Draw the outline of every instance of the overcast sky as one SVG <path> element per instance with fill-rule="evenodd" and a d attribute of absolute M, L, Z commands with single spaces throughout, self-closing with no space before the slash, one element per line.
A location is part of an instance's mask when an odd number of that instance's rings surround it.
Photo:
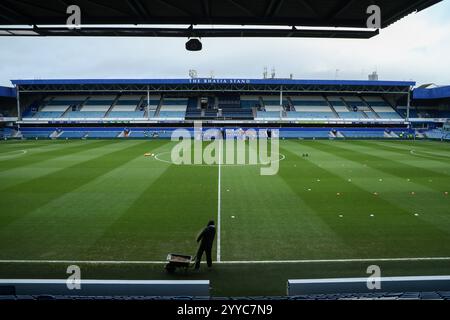
<path fill-rule="evenodd" d="M 386 29 L 381 31 L 381 35 L 369 40 L 287 39 L 203 39 L 204 50 L 200 52 L 188 52 L 184 50 L 185 39 L 143 38 L 0 38 L 0 85 L 10 85 L 10 79 L 81 78 L 187 78 L 189 69 L 196 69 L 201 77 L 209 77 L 212 71 L 216 78 L 261 78 L 264 67 L 276 68 L 277 77 L 287 77 L 292 73 L 296 79 L 367 79 L 367 75 L 377 69 L 381 80 L 416 80 L 418 84 L 433 83 L 440 85 L 450 84 L 450 0 L 445 1 L 417 14 L 412 14 Z"/>

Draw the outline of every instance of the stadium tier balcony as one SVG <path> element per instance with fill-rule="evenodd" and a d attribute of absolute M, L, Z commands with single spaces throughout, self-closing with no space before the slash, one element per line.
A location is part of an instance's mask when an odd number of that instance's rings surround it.
<path fill-rule="evenodd" d="M 40 119 L 44 119 L 46 118 L 51 119 L 60 118 L 64 113 L 64 111 L 55 112 L 45 111 L 41 111 L 34 114 L 33 118 Z"/>
<path fill-rule="evenodd" d="M 338 112 L 340 118 L 343 119 L 367 119 L 367 118 L 363 113 L 358 111 L 359 112 Z"/>
<path fill-rule="evenodd" d="M 395 112 L 377 112 L 377 114 L 381 117 L 379 118 L 386 119 L 392 119 L 399 120 L 403 119 L 398 113 L 394 111 Z"/>
<path fill-rule="evenodd" d="M 297 111 L 293 112 L 287 112 L 287 118 L 292 119 L 336 119 L 335 115 L 331 112 L 300 112 Z"/>
<path fill-rule="evenodd" d="M 100 138 L 105 139 L 112 138 L 116 138 L 120 135 L 122 131 L 88 131 L 86 137 L 89 138 Z"/>
<path fill-rule="evenodd" d="M 62 133 L 59 137 L 59 138 L 66 139 L 80 139 L 85 137 L 86 136 L 86 132 L 81 130 L 79 131 L 66 131 L 62 132 Z"/>
<path fill-rule="evenodd" d="M 54 131 L 52 130 L 24 130 L 22 131 L 22 135 L 24 138 L 31 139 L 48 139 L 50 136 Z"/>
<path fill-rule="evenodd" d="M 309 129 L 297 130 L 289 130 L 285 129 L 287 130 L 281 130 L 280 133 L 280 138 L 285 139 L 326 139 L 330 138 L 330 131 L 327 129 L 322 129 L 324 130 L 319 129 L 307 130 Z"/>
<path fill-rule="evenodd" d="M 425 132 L 425 136 L 429 139 L 440 140 L 445 140 L 450 141 L 450 131 L 445 131 L 441 129 L 434 129 Z"/>
<path fill-rule="evenodd" d="M 150 130 L 149 129 L 139 128 L 133 128 L 130 132 L 129 137 L 132 138 L 155 138 L 170 139 L 172 135 L 172 130 L 154 128 Z"/>
<path fill-rule="evenodd" d="M 373 138 L 385 138 L 386 136 L 386 131 L 382 129 L 374 130 L 370 130 L 364 129 L 366 130 L 339 130 L 339 131 L 344 137 L 349 138 L 368 138 L 372 139 Z"/>
<path fill-rule="evenodd" d="M 223 109 L 222 110 L 222 117 L 226 118 L 239 119 L 253 119 L 253 113 L 251 109 L 239 108 L 225 108 Z"/>
<path fill-rule="evenodd" d="M 257 119 L 260 120 L 270 120 L 274 119 L 275 120 L 280 120 L 278 119 L 282 118 L 282 112 L 280 111 L 258 111 L 257 114 Z"/>
<path fill-rule="evenodd" d="M 99 112 L 89 111 L 71 111 L 64 116 L 64 118 L 81 119 L 91 119 L 102 118 L 105 116 L 106 112 L 98 111 Z"/>
<path fill-rule="evenodd" d="M 145 115 L 145 111 L 112 111 L 105 117 L 108 118 L 113 118 L 136 119 L 141 118 L 143 119 Z"/>

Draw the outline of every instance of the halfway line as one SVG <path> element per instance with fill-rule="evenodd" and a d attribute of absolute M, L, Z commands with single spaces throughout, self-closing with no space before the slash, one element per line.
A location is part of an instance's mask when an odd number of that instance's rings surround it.
<path fill-rule="evenodd" d="M 218 176 L 218 201 L 217 210 L 218 214 L 217 221 L 217 262 L 221 263 L 221 179 L 222 149 L 222 145 L 223 141 L 221 138 L 219 141 L 219 155 Z"/>

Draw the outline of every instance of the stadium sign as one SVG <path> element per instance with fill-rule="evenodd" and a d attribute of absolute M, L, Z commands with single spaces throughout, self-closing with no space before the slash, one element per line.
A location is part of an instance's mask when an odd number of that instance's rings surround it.
<path fill-rule="evenodd" d="M 200 78 L 198 79 L 194 78 L 189 80 L 190 85 L 191 84 L 251 84 L 251 80 L 249 79 L 224 79 L 204 78 Z"/>

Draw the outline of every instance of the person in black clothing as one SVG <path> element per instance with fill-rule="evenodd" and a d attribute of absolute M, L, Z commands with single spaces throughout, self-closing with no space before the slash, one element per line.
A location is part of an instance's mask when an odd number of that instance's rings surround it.
<path fill-rule="evenodd" d="M 212 267 L 212 249 L 213 243 L 215 236 L 216 230 L 214 221 L 210 220 L 206 228 L 201 232 L 196 241 L 201 243 L 200 244 L 196 257 L 195 269 L 199 269 L 203 253 L 204 252 L 206 253 L 207 263 L 208 267 Z"/>

